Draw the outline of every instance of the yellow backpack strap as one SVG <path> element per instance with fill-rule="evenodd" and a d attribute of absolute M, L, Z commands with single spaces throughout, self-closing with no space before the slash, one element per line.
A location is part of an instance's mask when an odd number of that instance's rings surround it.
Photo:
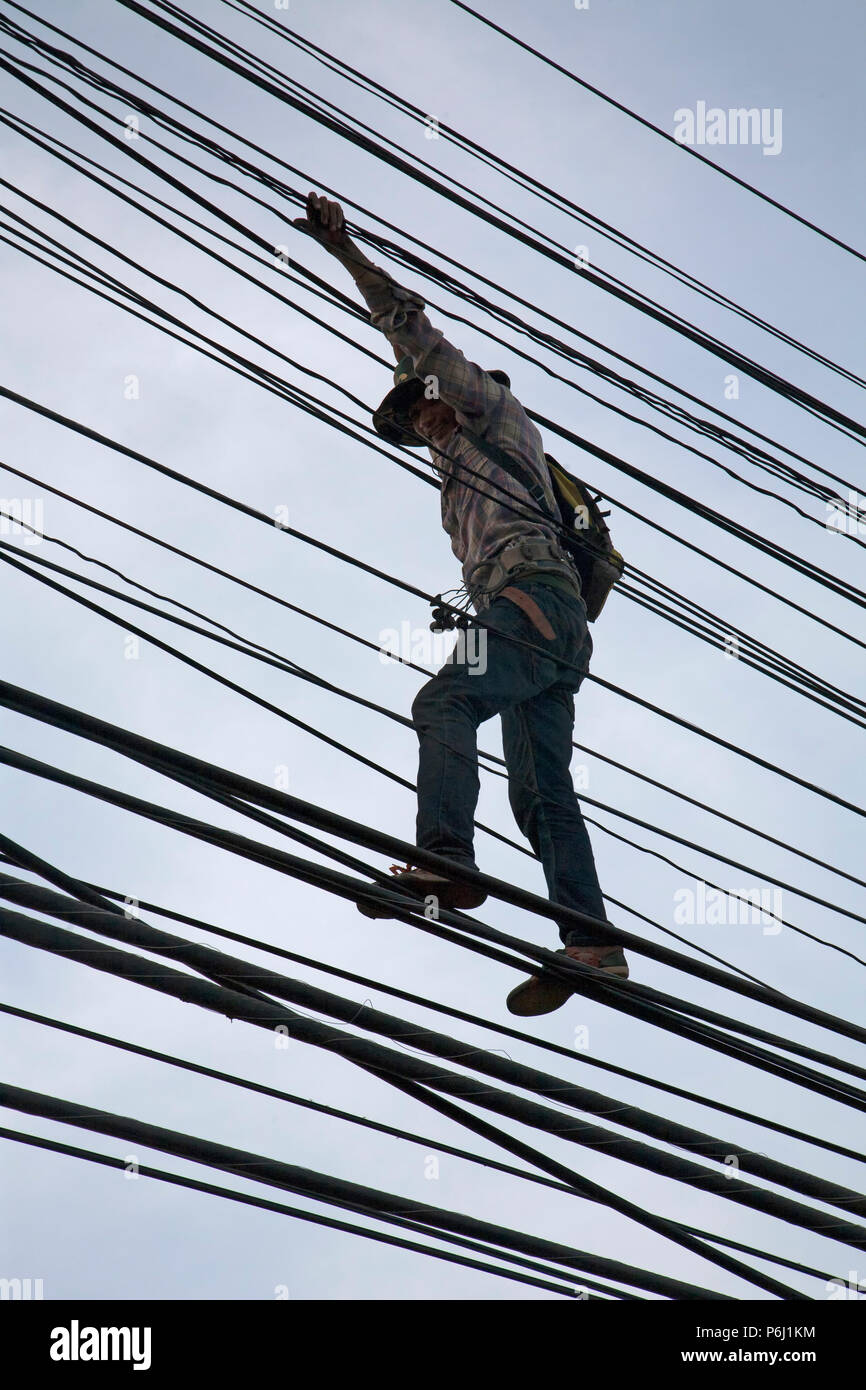
<path fill-rule="evenodd" d="M 583 493 L 570 473 L 566 472 L 560 465 L 551 461 L 550 456 L 546 456 L 549 470 L 554 476 L 561 493 L 569 505 L 576 508 L 584 503 Z"/>

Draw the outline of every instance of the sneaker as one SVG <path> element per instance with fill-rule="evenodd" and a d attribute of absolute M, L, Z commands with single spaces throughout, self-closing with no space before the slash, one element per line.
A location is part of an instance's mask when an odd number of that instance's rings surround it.
<path fill-rule="evenodd" d="M 431 896 L 437 898 L 439 907 L 447 909 L 469 909 L 478 907 L 486 901 L 487 892 L 474 885 L 458 881 L 453 881 L 426 869 L 392 865 L 389 870 L 395 876 L 394 889 L 416 895 L 423 899 Z M 394 911 L 389 905 L 371 902 L 358 902 L 358 910 L 367 917 L 376 919 L 393 917 Z"/>
<path fill-rule="evenodd" d="M 575 991 L 567 981 L 552 974 L 545 973 L 533 975 L 516 986 L 507 996 L 507 1007 L 512 1014 L 523 1016 L 534 1016 L 551 1012 L 562 1006 Z M 627 979 L 629 975 L 628 965 L 621 947 L 595 946 L 569 946 L 560 949 L 557 953 L 595 969 L 610 977 Z"/>

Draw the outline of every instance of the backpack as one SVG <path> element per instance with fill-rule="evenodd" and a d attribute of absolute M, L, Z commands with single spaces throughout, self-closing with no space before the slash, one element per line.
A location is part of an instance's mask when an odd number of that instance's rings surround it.
<path fill-rule="evenodd" d="M 549 454 L 544 453 L 558 511 L 551 519 L 555 521 L 562 547 L 578 571 L 588 622 L 597 619 L 613 586 L 624 575 L 624 559 L 613 545 L 605 518 L 610 513 L 599 510 L 600 493 L 593 498 L 590 489 Z M 461 431 L 477 449 L 506 471 L 527 490 L 539 509 L 550 516 L 550 508 L 537 480 L 522 463 L 497 445 L 483 438 L 464 426 Z"/>
<path fill-rule="evenodd" d="M 602 495 L 593 497 L 588 487 L 545 452 L 546 460 L 562 523 L 562 543 L 577 569 L 589 621 L 596 621 L 613 586 L 622 576 L 625 568 L 623 558 L 613 545 L 605 518 L 610 512 L 602 512 L 598 505 Z"/>

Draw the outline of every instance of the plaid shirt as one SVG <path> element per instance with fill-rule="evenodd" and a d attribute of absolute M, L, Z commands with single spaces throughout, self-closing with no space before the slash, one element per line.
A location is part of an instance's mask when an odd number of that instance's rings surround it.
<path fill-rule="evenodd" d="M 515 515 L 500 499 L 503 492 L 515 498 L 515 505 L 524 512 L 538 509 L 527 490 L 518 481 L 469 442 L 462 432 L 463 425 L 517 458 L 538 481 L 554 516 L 558 515 L 540 433 L 510 390 L 492 379 L 485 370 L 471 362 L 432 325 L 424 312 L 425 302 L 420 296 L 397 285 L 386 272 L 377 269 L 360 271 L 354 278 L 370 310 L 371 321 L 394 346 L 413 359 L 416 373 L 422 380 L 432 378 L 439 398 L 454 408 L 459 425 L 445 447 L 450 459 L 430 445 L 433 468 L 441 476 L 441 517 L 455 554 L 461 562 L 467 592 L 485 592 L 472 582 L 480 567 L 495 559 L 508 546 L 524 538 L 557 540 L 556 524 Z"/>

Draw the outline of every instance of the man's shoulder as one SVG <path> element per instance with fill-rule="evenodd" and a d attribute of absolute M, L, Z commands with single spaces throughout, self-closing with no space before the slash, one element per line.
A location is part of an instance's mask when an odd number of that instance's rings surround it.
<path fill-rule="evenodd" d="M 540 431 L 531 419 L 520 401 L 510 390 L 504 389 L 502 398 L 489 413 L 482 430 L 477 431 L 480 438 L 517 457 L 540 473 L 546 473 L 544 442 Z"/>

